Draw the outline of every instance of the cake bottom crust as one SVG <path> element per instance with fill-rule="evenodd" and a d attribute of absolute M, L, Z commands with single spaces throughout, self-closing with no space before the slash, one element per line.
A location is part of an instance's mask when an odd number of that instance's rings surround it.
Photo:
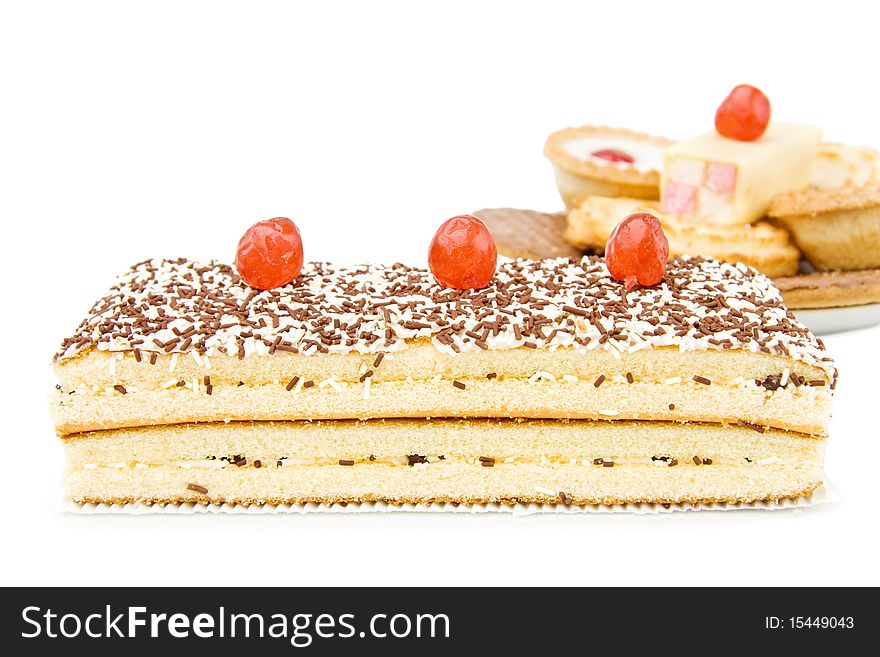
<path fill-rule="evenodd" d="M 645 499 L 639 497 L 619 498 L 612 497 L 592 498 L 567 496 L 563 502 L 563 496 L 537 495 L 527 495 L 512 497 L 483 497 L 463 496 L 390 498 L 374 495 L 364 495 L 356 497 L 320 496 L 293 498 L 240 498 L 230 499 L 208 496 L 198 500 L 183 496 L 156 498 L 114 497 L 72 498 L 76 504 L 105 504 L 109 505 L 142 504 L 154 505 L 190 503 L 195 502 L 209 504 L 232 504 L 244 506 L 324 504 L 322 505 L 342 505 L 372 503 L 380 502 L 394 506 L 447 504 L 469 506 L 488 504 L 497 504 L 507 506 L 535 504 L 561 504 L 579 506 L 649 504 L 702 506 L 716 504 L 744 504 L 774 501 L 809 496 L 824 484 L 822 480 L 803 488 L 785 493 L 775 493 L 762 496 L 693 497 Z"/>

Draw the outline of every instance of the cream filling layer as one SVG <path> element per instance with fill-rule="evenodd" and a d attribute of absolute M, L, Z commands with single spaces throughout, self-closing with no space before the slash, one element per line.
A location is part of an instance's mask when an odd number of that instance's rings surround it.
<path fill-rule="evenodd" d="M 669 456 L 611 456 L 577 459 L 565 459 L 544 455 L 539 458 L 507 457 L 449 457 L 438 455 L 419 455 L 427 461 L 410 464 L 406 456 L 395 459 L 384 457 L 371 460 L 367 458 L 353 459 L 312 458 L 264 457 L 260 459 L 247 459 L 247 463 L 240 465 L 220 459 L 203 459 L 173 460 L 150 462 L 83 463 L 73 469 L 92 470 L 120 470 L 127 469 L 144 470 L 158 468 L 173 468 L 187 470 L 224 470 L 237 471 L 243 468 L 270 470 L 290 466 L 331 467 L 350 467 L 380 465 L 398 467 L 424 468 L 434 463 L 465 464 L 487 468 L 515 465 L 563 465 L 599 467 L 646 466 L 667 468 L 676 467 L 706 467 L 714 465 L 749 467 L 791 465 L 785 458 L 773 455 L 755 459 L 745 456 L 740 459 L 701 457 L 694 455 L 689 458 Z M 254 465 L 259 461 L 261 465 Z"/>
<path fill-rule="evenodd" d="M 705 382 L 695 380 L 699 375 L 688 377 L 675 376 L 659 380 L 633 379 L 629 380 L 623 375 L 614 375 L 601 381 L 584 379 L 572 374 L 557 375 L 544 371 L 538 371 L 526 378 L 492 376 L 486 380 L 494 381 L 499 385 L 510 383 L 577 385 L 583 383 L 591 383 L 597 388 L 603 385 L 619 385 L 646 384 L 654 386 L 682 386 L 697 389 L 701 386 L 713 385 L 723 387 L 751 390 L 763 389 L 768 399 L 778 390 L 792 390 L 797 394 L 813 400 L 826 388 L 825 381 L 821 379 L 806 381 L 800 385 L 793 383 L 786 369 L 780 376 L 780 381 L 771 389 L 758 384 L 755 380 L 738 376 L 726 381 L 711 381 Z M 115 386 L 109 387 L 81 384 L 71 390 L 59 389 L 60 394 L 91 396 L 119 396 L 138 393 L 171 391 L 185 393 L 208 394 L 243 387 L 239 385 L 206 384 L 205 380 L 170 378 L 157 387 L 124 386 L 124 391 Z M 312 394 L 324 391 L 331 393 L 351 389 L 362 390 L 364 397 L 369 397 L 371 389 L 382 384 L 374 382 L 373 377 L 365 377 L 362 382 L 341 381 L 332 376 L 325 379 L 316 381 L 297 377 L 290 388 L 281 381 L 274 381 L 266 387 L 283 385 L 286 391 L 295 394 L 303 393 Z M 465 383 L 473 379 L 463 377 L 459 379 L 449 378 L 439 373 L 430 379 L 417 380 L 410 377 L 398 382 L 413 386 L 431 385 L 435 386 L 452 385 L 457 381 Z M 212 391 L 207 391 L 209 385 Z"/>
<path fill-rule="evenodd" d="M 173 380 L 203 380 L 207 376 L 215 386 L 222 383 L 255 385 L 271 383 L 285 385 L 295 377 L 318 382 L 333 378 L 339 382 L 359 382 L 367 374 L 374 381 L 414 379 L 430 380 L 438 375 L 451 378 L 484 376 L 494 373 L 499 377 L 528 378 L 538 372 L 547 372 L 558 378 L 565 376 L 585 378 L 631 374 L 635 379 L 646 381 L 700 375 L 713 380 L 728 381 L 737 377 L 762 379 L 786 371 L 810 379 L 832 381 L 829 363 L 813 364 L 790 358 L 739 349 L 693 351 L 669 346 L 626 352 L 568 348 L 488 350 L 461 353 L 451 357 L 441 353 L 429 344 L 414 344 L 405 350 L 381 355 L 335 354 L 312 356 L 279 353 L 242 359 L 227 356 L 207 358 L 196 355 L 164 354 L 155 358 L 142 353 L 140 362 L 132 352 L 112 353 L 97 351 L 55 365 L 55 372 L 60 385 L 66 392 L 84 386 L 112 387 L 118 385 L 146 388 L 162 386 Z"/>

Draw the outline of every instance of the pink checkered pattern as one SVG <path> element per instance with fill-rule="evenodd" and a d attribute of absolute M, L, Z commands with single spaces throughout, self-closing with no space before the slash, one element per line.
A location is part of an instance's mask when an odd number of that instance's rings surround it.
<path fill-rule="evenodd" d="M 696 206 L 697 187 L 689 184 L 673 181 L 668 181 L 663 191 L 663 201 L 662 210 L 667 213 L 677 215 L 686 215 L 694 213 Z"/>

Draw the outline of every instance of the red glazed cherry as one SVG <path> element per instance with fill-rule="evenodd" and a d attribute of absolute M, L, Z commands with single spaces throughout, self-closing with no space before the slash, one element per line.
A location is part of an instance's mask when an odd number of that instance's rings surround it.
<path fill-rule="evenodd" d="M 635 158 L 626 152 L 616 149 L 601 149 L 591 153 L 591 156 L 597 158 L 613 162 L 620 162 L 629 164 L 633 164 L 635 162 Z"/>
<path fill-rule="evenodd" d="M 247 230 L 238 243 L 235 265 L 241 278 L 250 286 L 263 290 L 273 289 L 291 282 L 300 274 L 303 263 L 303 248 L 300 233 L 296 225 L 289 218 L 279 217 L 255 223 Z"/>
<path fill-rule="evenodd" d="M 487 286 L 494 276 L 497 262 L 497 249 L 491 233 L 481 220 L 471 215 L 461 215 L 452 218 L 443 223 L 437 231 L 429 247 L 428 262 L 431 271 L 441 286 L 458 289 L 479 289 Z"/>
<path fill-rule="evenodd" d="M 762 136 L 768 125 L 770 118 L 770 103 L 766 96 L 757 88 L 749 85 L 738 85 L 730 93 L 721 104 L 716 112 L 715 123 L 717 131 L 723 136 L 740 141 L 753 141 Z"/>
<path fill-rule="evenodd" d="M 611 234 L 606 245 L 605 255 L 606 265 L 613 279 L 624 282 L 626 291 L 638 286 L 650 286 L 658 284 L 664 277 L 668 256 L 668 242 L 658 219 L 649 213 L 639 212 L 627 216 L 617 225 Z"/>

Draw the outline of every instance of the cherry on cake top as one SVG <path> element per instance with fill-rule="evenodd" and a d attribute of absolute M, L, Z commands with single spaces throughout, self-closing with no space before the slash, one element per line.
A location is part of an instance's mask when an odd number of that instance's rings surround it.
<path fill-rule="evenodd" d="M 606 265 L 613 279 L 623 282 L 626 290 L 631 290 L 638 286 L 651 286 L 659 284 L 665 275 L 669 251 L 668 241 L 658 219 L 650 213 L 638 212 L 627 216 L 615 227 L 608 239 L 605 250 Z"/>
<path fill-rule="evenodd" d="M 484 289 L 491 281 L 495 274 L 497 265 L 497 249 L 490 231 L 480 219 L 471 215 L 458 215 L 444 222 L 437 230 L 429 247 L 428 260 L 429 268 L 439 283 L 445 287 L 456 289 Z"/>
<path fill-rule="evenodd" d="M 242 279 L 250 286 L 262 290 L 273 289 L 289 283 L 298 277 L 302 269 L 304 257 L 301 235 L 295 223 L 286 217 L 277 217 L 269 220 L 257 222 L 246 231 L 239 241 L 236 254 L 235 265 Z"/>

